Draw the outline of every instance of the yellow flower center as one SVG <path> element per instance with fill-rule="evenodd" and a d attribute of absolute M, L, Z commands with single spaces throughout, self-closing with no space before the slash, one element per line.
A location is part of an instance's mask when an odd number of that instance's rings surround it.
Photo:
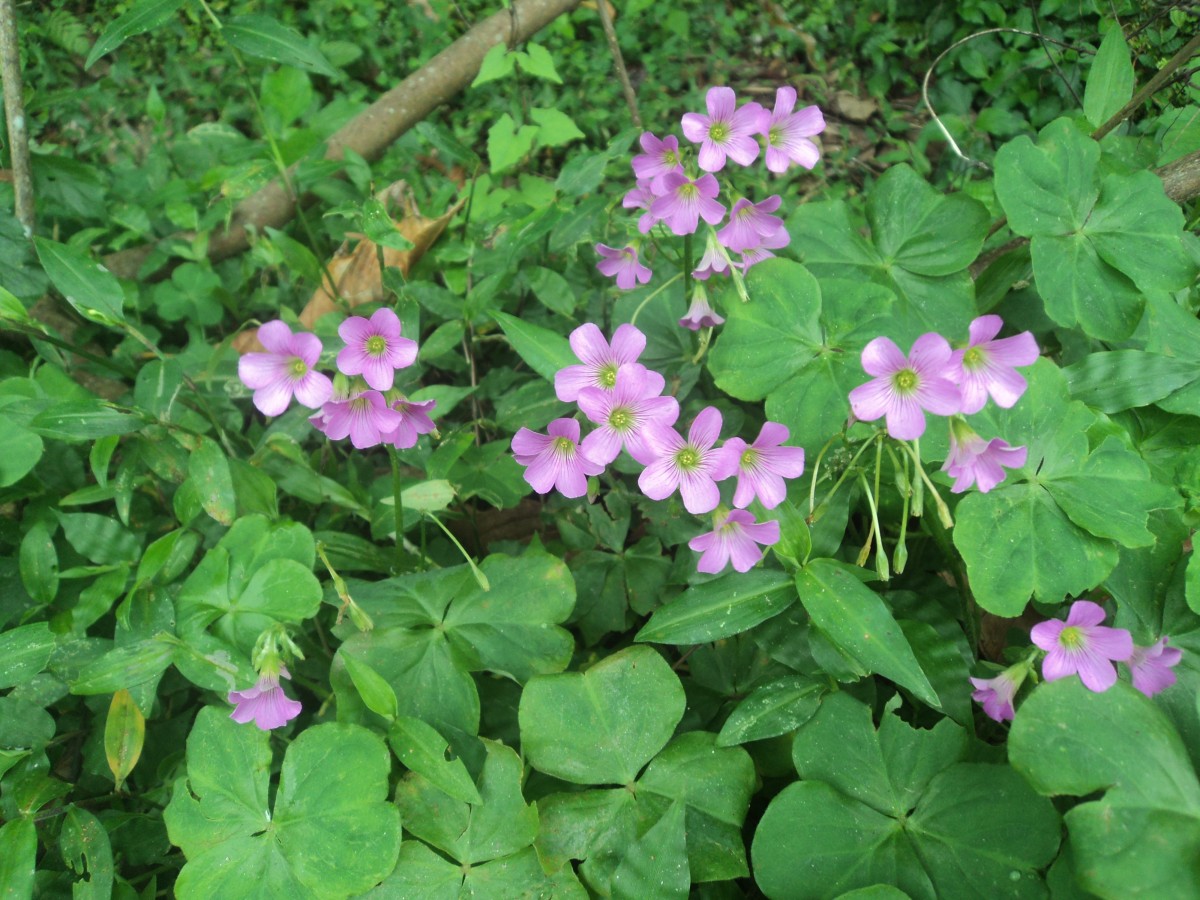
<path fill-rule="evenodd" d="M 727 124 L 723 122 L 711 124 L 709 132 L 710 139 L 716 143 L 720 143 L 728 139 L 730 134 L 730 130 Z"/>
<path fill-rule="evenodd" d="M 682 449 L 676 453 L 675 458 L 677 464 L 679 468 L 685 471 L 693 470 L 699 466 L 701 458 L 700 454 L 693 448 L 689 446 Z"/>
<path fill-rule="evenodd" d="M 781 144 L 782 136 L 781 130 L 777 127 L 771 127 L 768 132 L 768 144 L 773 146 Z"/>
<path fill-rule="evenodd" d="M 682 185 L 678 188 L 678 195 L 680 199 L 689 200 L 695 198 L 698 194 L 698 187 L 693 183 L 689 182 Z"/>
<path fill-rule="evenodd" d="M 619 407 L 612 410 L 607 423 L 615 430 L 621 432 L 628 430 L 632 425 L 634 421 L 634 417 L 631 411 L 626 407 Z"/>
<path fill-rule="evenodd" d="M 575 448 L 575 444 L 569 437 L 555 437 L 553 444 L 554 451 L 557 455 L 569 457 L 574 455 Z"/>
<path fill-rule="evenodd" d="M 741 453 L 740 462 L 740 468 L 744 470 L 753 470 L 758 464 L 760 454 L 756 449 L 748 448 Z"/>
<path fill-rule="evenodd" d="M 608 363 L 600 369 L 597 375 L 597 381 L 600 386 L 606 389 L 612 389 L 615 385 L 617 374 L 617 365 L 614 363 Z"/>
<path fill-rule="evenodd" d="M 309 368 L 305 361 L 298 357 L 293 357 L 289 366 L 291 374 L 294 378 L 300 378 L 308 374 Z"/>
<path fill-rule="evenodd" d="M 893 384 L 901 393 L 910 393 L 918 387 L 919 383 L 919 378 L 916 372 L 911 369 L 902 369 L 893 375 Z"/>
<path fill-rule="evenodd" d="M 975 369 L 982 367 L 986 364 L 986 355 L 979 347 L 971 347 L 964 352 L 963 363 L 964 368 Z"/>
<path fill-rule="evenodd" d="M 366 342 L 366 349 L 368 353 L 374 356 L 382 355 L 387 349 L 387 342 L 385 338 L 379 335 L 372 335 Z"/>
<path fill-rule="evenodd" d="M 1059 640 L 1060 645 L 1069 650 L 1073 650 L 1078 648 L 1083 645 L 1085 641 L 1085 637 L 1078 627 L 1074 626 L 1066 626 L 1060 631 Z"/>

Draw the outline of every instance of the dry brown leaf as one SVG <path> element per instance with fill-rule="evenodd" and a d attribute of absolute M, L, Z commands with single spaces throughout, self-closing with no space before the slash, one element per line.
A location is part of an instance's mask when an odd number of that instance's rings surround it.
<path fill-rule="evenodd" d="M 402 218 L 395 222 L 396 230 L 415 246 L 407 250 L 397 250 L 377 245 L 363 236 L 351 252 L 346 252 L 346 244 L 327 262 L 327 270 L 337 287 L 337 293 L 352 307 L 380 301 L 385 297 L 378 254 L 381 248 L 384 267 L 397 267 L 405 277 L 439 237 L 449 222 L 465 203 L 465 197 L 435 220 L 421 216 L 411 198 L 404 182 L 396 182 L 376 195 L 386 205 L 390 199 L 398 201 L 402 210 Z M 313 294 L 299 315 L 299 321 L 310 330 L 320 317 L 339 308 L 326 280 Z M 240 353 L 263 351 L 255 331 L 244 331 L 232 341 L 232 347 Z"/>

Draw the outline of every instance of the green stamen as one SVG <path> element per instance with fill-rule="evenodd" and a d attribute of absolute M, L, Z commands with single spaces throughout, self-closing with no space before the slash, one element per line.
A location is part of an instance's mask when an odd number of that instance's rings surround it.
<path fill-rule="evenodd" d="M 896 389 L 903 393 L 912 393 L 919 385 L 920 379 L 916 372 L 911 369 L 902 369 L 893 375 L 893 384 Z"/>
<path fill-rule="evenodd" d="M 612 389 L 615 385 L 617 374 L 617 365 L 614 363 L 609 363 L 600 369 L 597 375 L 598 384 L 602 387 L 608 389 Z"/>
<path fill-rule="evenodd" d="M 986 363 L 986 357 L 984 352 L 978 347 L 971 347 L 964 352 L 963 361 L 964 368 L 971 369 L 975 369 L 983 367 Z"/>
<path fill-rule="evenodd" d="M 1084 636 L 1078 627 L 1074 626 L 1066 626 L 1060 631 L 1059 640 L 1060 645 L 1069 650 L 1079 649 L 1085 642 Z"/>
<path fill-rule="evenodd" d="M 570 438 L 564 437 L 556 437 L 553 444 L 554 452 L 558 455 L 568 457 L 573 456 L 575 451 L 575 444 Z"/>
<path fill-rule="evenodd" d="M 729 129 L 726 123 L 714 123 L 710 128 L 709 135 L 710 139 L 716 143 L 720 143 L 728 139 L 729 135 Z"/>
<path fill-rule="evenodd" d="M 293 377 L 298 378 L 305 376 L 310 369 L 303 359 L 297 357 L 293 357 L 289 367 Z"/>
<path fill-rule="evenodd" d="M 387 349 L 387 342 L 385 338 L 379 335 L 374 335 L 366 340 L 366 351 L 373 356 L 378 356 L 383 354 Z"/>
<path fill-rule="evenodd" d="M 688 446 L 678 451 L 675 455 L 675 459 L 679 468 L 685 471 L 689 471 L 698 467 L 701 461 L 701 454 L 694 448 Z"/>
<path fill-rule="evenodd" d="M 623 432 L 629 430 L 632 426 L 634 422 L 634 416 L 628 408 L 624 407 L 613 409 L 609 416 L 608 423 L 613 429 L 619 432 Z"/>
<path fill-rule="evenodd" d="M 698 195 L 698 189 L 694 183 L 689 182 L 678 187 L 678 196 L 682 199 L 689 200 Z"/>
<path fill-rule="evenodd" d="M 752 470 L 757 467 L 759 459 L 759 453 L 756 449 L 748 448 L 741 454 L 740 461 L 740 468 L 744 470 Z"/>

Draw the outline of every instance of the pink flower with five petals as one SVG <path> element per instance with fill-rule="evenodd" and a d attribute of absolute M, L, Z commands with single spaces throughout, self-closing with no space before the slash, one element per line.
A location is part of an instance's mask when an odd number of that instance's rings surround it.
<path fill-rule="evenodd" d="M 1134 649 L 1130 633 L 1126 630 L 1102 626 L 1106 614 L 1099 605 L 1090 601 L 1080 600 L 1073 602 L 1066 621 L 1052 619 L 1039 623 L 1031 629 L 1032 642 L 1047 653 L 1042 663 L 1043 680 L 1052 681 L 1077 673 L 1087 689 L 1102 693 L 1116 683 L 1117 675 L 1113 662 L 1130 660 Z"/>
<path fill-rule="evenodd" d="M 706 94 L 707 115 L 687 112 L 682 118 L 682 130 L 689 141 L 702 144 L 697 158 L 700 169 L 709 172 L 721 171 L 727 159 L 746 167 L 756 160 L 761 150 L 756 137 L 766 125 L 769 116 L 759 103 L 751 102 L 737 108 L 735 91 L 728 87 L 711 87 Z"/>
<path fill-rule="evenodd" d="M 1025 379 L 1014 367 L 1031 365 L 1037 360 L 1040 351 L 1031 333 L 1027 331 L 1008 338 L 994 339 L 1004 323 L 999 316 L 987 315 L 973 319 L 969 327 L 970 340 L 967 347 L 953 352 L 951 362 L 951 377 L 960 385 L 962 397 L 962 414 L 972 414 L 983 409 L 989 394 L 1000 407 L 1011 408 L 1028 387 Z"/>
<path fill-rule="evenodd" d="M 875 377 L 870 381 L 853 389 L 849 395 L 852 411 L 858 419 L 870 422 L 885 416 L 889 435 L 898 440 L 918 439 L 925 431 L 925 411 L 940 415 L 950 415 L 958 412 L 961 402 L 959 389 L 946 375 L 952 351 L 946 339 L 937 333 L 926 333 L 914 342 L 909 356 L 905 357 L 894 342 L 886 337 L 877 337 L 867 344 L 862 353 L 862 364 L 867 373 Z"/>
<path fill-rule="evenodd" d="M 238 366 L 239 379 L 254 392 L 253 403 L 264 415 L 277 416 L 287 410 L 293 396 L 307 408 L 319 408 L 330 398 L 333 389 L 331 379 L 314 369 L 322 350 L 322 343 L 314 334 L 300 333 L 293 334 L 289 326 L 280 319 L 263 324 L 256 333 L 267 352 L 248 352 L 240 358 Z"/>

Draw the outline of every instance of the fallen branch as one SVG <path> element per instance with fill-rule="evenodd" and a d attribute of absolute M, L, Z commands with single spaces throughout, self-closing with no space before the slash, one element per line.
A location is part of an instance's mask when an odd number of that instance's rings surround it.
<path fill-rule="evenodd" d="M 4 108 L 7 125 L 15 199 L 15 215 L 27 236 L 32 236 L 35 224 L 35 211 L 26 119 L 23 104 L 23 93 L 15 9 L 12 0 L 0 0 L 0 79 L 3 83 Z"/>
<path fill-rule="evenodd" d="M 512 46 L 526 40 L 558 16 L 575 8 L 581 0 L 513 0 L 512 5 L 478 24 L 336 132 L 328 141 L 325 158 L 341 159 L 347 147 L 370 161 L 381 156 L 387 147 L 473 81 L 488 50 L 499 42 Z M 227 228 L 214 233 L 209 240 L 208 257 L 216 262 L 248 248 L 250 231 L 260 231 L 266 227 L 280 228 L 295 216 L 298 202 L 304 203 L 307 198 L 293 198 L 281 179 L 276 179 L 237 205 Z M 154 247 L 140 246 L 106 256 L 105 265 L 119 277 L 134 278 Z M 189 233 L 175 237 L 191 238 Z"/>

